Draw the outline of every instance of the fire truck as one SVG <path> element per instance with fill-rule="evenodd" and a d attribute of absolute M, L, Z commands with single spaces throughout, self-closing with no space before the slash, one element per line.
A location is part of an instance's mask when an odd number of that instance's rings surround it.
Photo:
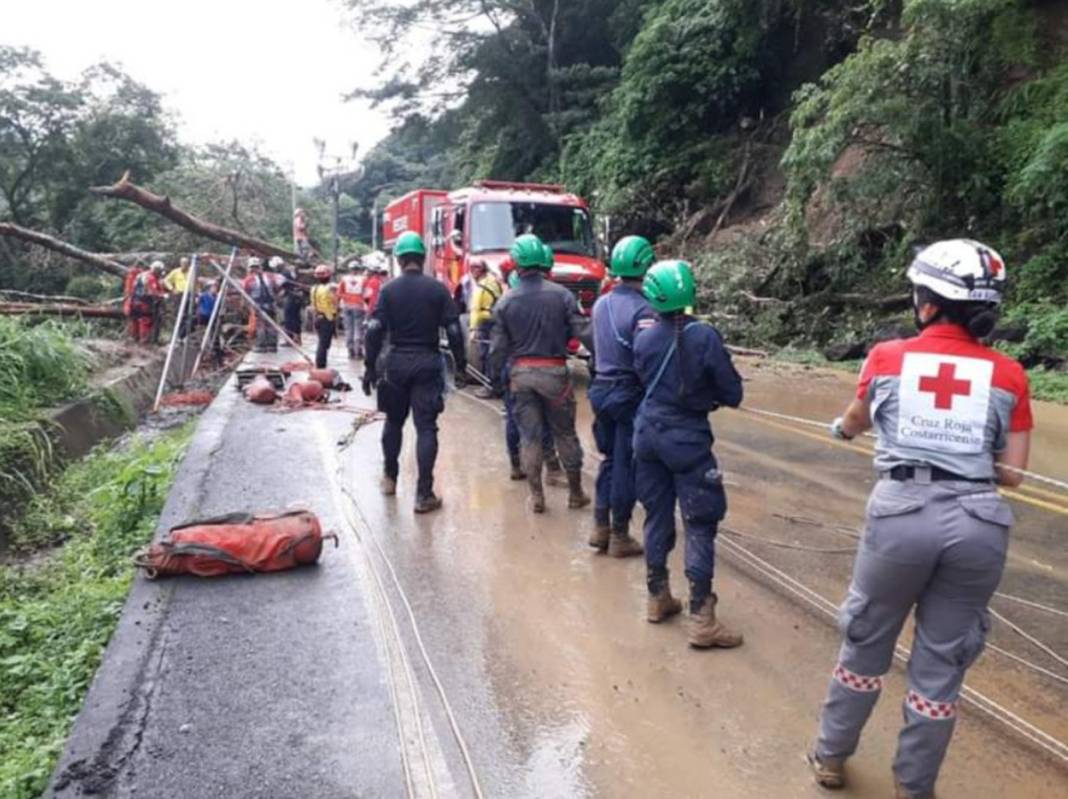
<path fill-rule="evenodd" d="M 481 260 L 502 279 L 508 279 L 504 265 L 514 239 L 521 234 L 535 233 L 554 251 L 555 263 L 550 278 L 574 293 L 584 311 L 589 312 L 601 289 L 605 276 L 605 265 L 599 254 L 587 202 L 559 185 L 480 180 L 471 186 L 452 191 L 417 189 L 392 202 L 385 210 L 383 218 L 383 246 L 389 251 L 401 233 L 413 230 L 421 234 L 428 247 L 426 271 L 444 283 L 458 300 L 464 300 L 463 281 L 471 261 Z"/>

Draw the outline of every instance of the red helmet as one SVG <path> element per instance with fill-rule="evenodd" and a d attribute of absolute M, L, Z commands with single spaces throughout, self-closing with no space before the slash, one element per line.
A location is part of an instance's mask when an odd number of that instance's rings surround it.
<path fill-rule="evenodd" d="M 320 264 L 314 268 L 314 276 L 317 278 L 328 278 L 332 275 L 332 270 L 330 266 L 326 264 Z"/>

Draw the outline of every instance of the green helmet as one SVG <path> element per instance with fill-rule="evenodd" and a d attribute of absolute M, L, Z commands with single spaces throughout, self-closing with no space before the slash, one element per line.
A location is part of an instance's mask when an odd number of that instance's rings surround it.
<path fill-rule="evenodd" d="M 517 270 L 513 270 L 509 275 L 508 280 L 508 287 L 512 289 L 518 287 L 520 283 L 520 278 Z"/>
<path fill-rule="evenodd" d="M 425 257 L 426 252 L 424 243 L 420 235 L 412 231 L 409 231 L 402 234 L 397 240 L 393 251 L 395 257 L 399 258 L 408 255 L 414 255 Z"/>
<path fill-rule="evenodd" d="M 510 254 L 516 265 L 520 269 L 544 268 L 544 246 L 539 237 L 533 234 L 525 234 L 516 238 L 510 249 Z"/>
<path fill-rule="evenodd" d="M 554 265 L 555 261 L 553 250 L 547 245 L 543 243 L 543 253 L 542 266 L 546 271 L 551 270 Z"/>
<path fill-rule="evenodd" d="M 623 238 L 616 244 L 612 251 L 609 271 L 611 275 L 622 278 L 635 278 L 643 276 L 655 260 L 655 253 L 649 241 L 641 236 L 631 235 Z"/>
<path fill-rule="evenodd" d="M 691 267 L 687 262 L 680 260 L 664 260 L 654 264 L 645 275 L 643 283 L 643 294 L 655 310 L 662 313 L 680 311 L 694 304 L 696 287 Z"/>

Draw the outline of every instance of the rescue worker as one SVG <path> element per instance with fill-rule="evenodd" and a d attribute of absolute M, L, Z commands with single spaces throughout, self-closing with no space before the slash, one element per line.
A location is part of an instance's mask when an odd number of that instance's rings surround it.
<path fill-rule="evenodd" d="M 371 269 L 364 281 L 363 290 L 363 295 L 365 307 L 365 320 L 369 319 L 374 312 L 376 308 L 380 291 L 388 273 L 385 269 Z"/>
<path fill-rule="evenodd" d="M 127 318 L 127 334 L 131 341 L 140 343 L 139 320 L 139 310 L 134 296 L 138 278 L 146 270 L 139 261 L 129 268 L 124 278 L 123 287 L 123 294 L 124 300 L 123 307 L 124 313 Z"/>
<path fill-rule="evenodd" d="M 249 275 L 245 279 L 243 287 L 263 314 L 275 320 L 277 293 L 276 282 L 270 273 L 264 274 L 262 260 L 254 257 L 248 260 Z M 257 313 L 252 311 L 254 321 L 250 326 L 255 332 L 254 352 L 277 352 L 277 334 L 273 326 L 261 319 L 256 319 Z"/>
<path fill-rule="evenodd" d="M 347 274 L 341 276 L 338 285 L 338 296 L 345 333 L 345 341 L 349 359 L 362 358 L 366 307 L 363 290 L 365 268 L 357 261 L 352 261 L 349 265 Z"/>
<path fill-rule="evenodd" d="M 835 437 L 849 440 L 874 426 L 878 434 L 874 464 L 879 476 L 868 502 L 866 528 L 855 561 L 851 585 L 838 617 L 844 640 L 822 712 L 816 748 L 809 757 L 818 784 L 832 789 L 845 785 L 844 763 L 855 751 L 863 728 L 878 699 L 903 624 L 915 607 L 915 626 L 903 708 L 904 723 L 893 765 L 897 797 L 931 797 L 953 731 L 964 673 L 982 653 L 989 624 L 988 603 L 1002 576 L 1013 513 L 994 485 L 1019 486 L 1028 457 L 1032 421 L 1027 375 L 1017 362 L 979 342 L 994 330 L 1006 270 L 999 253 L 978 242 L 959 239 L 938 242 L 919 252 L 908 269 L 919 336 L 876 344 L 862 366 L 856 397 L 830 428 Z"/>
<path fill-rule="evenodd" d="M 569 490 L 568 508 L 583 508 L 591 502 L 583 489 L 581 475 L 582 451 L 575 429 L 576 402 L 566 360 L 568 342 L 572 337 L 588 340 L 588 321 L 583 317 L 573 293 L 543 277 L 551 268 L 551 259 L 544 244 L 534 234 L 523 234 L 514 240 L 510 254 L 520 274 L 519 285 L 502 298 L 496 308 L 490 355 L 492 367 L 497 374 L 508 364 L 516 419 L 520 435 L 521 464 L 530 488 L 531 508 L 534 513 L 544 513 L 546 508 L 543 486 L 543 431 L 550 427 L 566 473 Z"/>
<path fill-rule="evenodd" d="M 454 358 L 457 384 L 463 386 L 466 367 L 464 341 L 455 304 L 442 283 L 423 273 L 426 251 L 422 238 L 410 230 L 398 237 L 393 251 L 403 274 L 382 286 L 367 332 L 363 391 L 369 396 L 373 385 L 378 385 L 377 406 L 386 416 L 382 437 L 384 473 L 381 483 L 382 493 L 389 496 L 396 494 L 403 426 L 411 411 L 416 431 L 416 456 L 418 467 L 415 513 L 426 513 L 440 508 L 443 502 L 433 491 L 433 471 L 438 449 L 437 418 L 444 408 L 445 359 L 440 350 L 440 332 L 443 328 Z M 390 346 L 382 361 L 382 374 L 378 375 L 378 358 L 386 336 Z"/>
<path fill-rule="evenodd" d="M 516 481 L 528 479 L 520 461 L 520 432 L 516 421 L 514 396 L 510 390 L 510 375 L 507 363 L 502 369 L 499 379 L 500 392 L 503 396 L 506 414 L 505 440 L 511 466 L 510 479 Z M 566 485 L 552 435 L 552 431 L 549 425 L 544 425 L 542 439 L 543 455 L 546 468 L 545 482 L 550 485 Z M 519 286 L 519 274 L 510 258 L 503 267 L 509 272 L 509 291 Z"/>
<path fill-rule="evenodd" d="M 184 256 L 179 259 L 179 264 L 163 278 L 162 285 L 167 293 L 167 302 L 171 306 L 176 317 L 181 305 L 181 299 L 186 291 L 189 282 L 190 260 Z M 179 340 L 184 340 L 188 332 L 188 320 L 191 309 L 187 309 L 184 318 L 175 320 L 179 330 Z"/>
<path fill-rule="evenodd" d="M 162 261 L 155 260 L 148 269 L 139 274 L 134 286 L 133 308 L 138 322 L 138 341 L 144 345 L 157 343 L 162 319 L 161 307 L 165 296 L 162 281 L 165 266 Z"/>
<path fill-rule="evenodd" d="M 316 284 L 310 291 L 311 308 L 314 315 L 314 324 L 318 339 L 315 362 L 317 368 L 322 369 L 327 366 L 328 355 L 336 329 L 338 306 L 336 287 L 331 284 L 332 271 L 329 265 L 321 264 L 315 267 L 314 274 Z"/>
<path fill-rule="evenodd" d="M 471 342 L 477 346 L 479 354 L 479 365 L 491 383 L 497 383 L 489 362 L 490 339 L 494 323 L 493 309 L 503 293 L 503 288 L 499 280 L 488 268 L 484 261 L 478 260 L 470 263 L 470 272 L 474 285 L 471 301 L 469 325 Z M 494 396 L 496 391 L 482 386 L 475 395 L 486 398 Z"/>
<path fill-rule="evenodd" d="M 297 345 L 301 345 L 302 325 L 302 310 L 308 297 L 308 289 L 300 282 L 296 269 L 291 265 L 287 265 L 281 257 L 276 256 L 270 260 L 280 278 L 279 284 L 282 297 L 283 315 L 283 328 L 289 336 Z"/>
<path fill-rule="evenodd" d="M 646 511 L 644 537 L 647 569 L 648 621 L 656 624 L 682 611 L 682 605 L 670 592 L 667 558 L 675 543 L 676 501 L 680 509 L 686 538 L 684 562 L 689 585 L 689 645 L 696 648 L 740 646 L 743 637 L 718 621 L 716 614 L 717 596 L 713 590 L 715 543 L 718 524 L 726 513 L 726 495 L 712 447 L 714 439 L 707 415 L 722 405 L 737 407 L 742 401 L 742 382 L 717 330 L 686 313 L 695 302 L 695 284 L 690 265 L 677 259 L 654 263 L 644 278 L 643 293 L 661 319 L 634 338 L 634 364 L 644 391 L 635 422 L 636 492 Z"/>
<path fill-rule="evenodd" d="M 638 331 L 653 326 L 657 316 L 642 293 L 642 278 L 655 260 L 655 254 L 649 241 L 640 236 L 626 236 L 616 244 L 611 255 L 609 273 L 618 280 L 612 290 L 597 300 L 592 311 L 595 375 L 587 393 L 595 416 L 593 431 L 596 446 L 603 456 L 596 481 L 595 528 L 589 542 L 590 546 L 613 557 L 628 557 L 642 554 L 643 548 L 629 533 L 630 520 L 636 503 L 633 458 L 634 417 L 643 394 L 640 381 L 634 367 L 634 337 Z"/>

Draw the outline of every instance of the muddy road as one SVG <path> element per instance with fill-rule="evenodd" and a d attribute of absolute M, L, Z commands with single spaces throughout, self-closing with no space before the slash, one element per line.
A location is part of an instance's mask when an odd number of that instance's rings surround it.
<path fill-rule="evenodd" d="M 837 413 L 852 392 L 850 379 L 835 373 L 743 361 L 749 410 L 716 413 L 717 452 L 728 483 L 730 510 L 719 541 L 716 585 L 723 617 L 745 633 L 747 643 L 736 651 L 689 651 L 681 619 L 655 626 L 645 622 L 644 563 L 595 555 L 586 545 L 593 513 L 566 510 L 566 489 L 548 488 L 549 513 L 536 517 L 526 510 L 526 485 L 509 481 L 501 407 L 462 391 L 450 397 L 442 419 L 437 489 L 446 502 L 440 513 L 414 516 L 414 435 L 406 430 L 398 496 L 379 494 L 381 423 L 364 423 L 351 410 L 372 406 L 358 391 L 343 399 L 350 410 L 286 413 L 247 404 L 226 386 L 201 420 L 162 520 L 164 527 L 195 515 L 307 504 L 341 537 L 341 547 L 326 552 L 319 567 L 270 576 L 137 582 L 54 780 L 56 796 L 261 796 L 714 797 L 820 797 L 804 762 L 838 647 L 832 608 L 844 595 L 871 478 L 870 441 L 835 442 L 821 428 L 754 412 L 759 410 L 823 421 Z M 1068 739 L 1068 667 L 999 620 L 988 651 L 968 676 L 978 700 L 999 703 L 1032 742 L 972 704 L 963 707 L 939 787 L 940 799 L 992 797 L 1068 797 L 1066 761 L 1044 750 Z M 1015 492 L 1011 558 L 995 609 L 1056 653 L 1068 652 L 1068 495 L 1031 486 Z M 851 768 L 847 798 L 892 796 L 890 764 L 902 713 L 903 671 L 895 666 Z M 1068 423 L 1066 409 L 1040 406 L 1034 469 L 1064 478 Z M 596 466 L 585 396 L 578 403 L 588 472 Z M 675 593 L 686 594 L 678 549 L 671 564 Z M 332 363 L 356 386 L 358 375 L 335 348 Z M 286 352 L 252 360 L 287 361 Z"/>
<path fill-rule="evenodd" d="M 644 623 L 644 568 L 640 560 L 618 561 L 591 554 L 585 543 L 592 521 L 588 512 L 567 511 L 563 489 L 550 490 L 548 515 L 534 518 L 525 510 L 525 485 L 508 482 L 499 407 L 466 395 L 451 398 L 442 423 L 439 487 L 447 506 L 437 518 L 419 519 L 410 515 L 411 479 L 403 480 L 397 500 L 380 498 L 372 480 L 351 486 L 367 520 L 382 519 L 378 533 L 416 609 L 424 637 L 461 716 L 477 768 L 495 796 L 815 796 L 802 756 L 812 736 L 838 642 L 826 618 L 740 555 L 739 546 L 836 604 L 844 595 L 871 478 L 870 443 L 841 444 L 816 428 L 738 411 L 716 414 L 714 424 L 731 503 L 717 581 L 723 616 L 744 630 L 747 644 L 738 650 L 700 653 L 687 650 L 682 625 Z M 1068 651 L 1068 560 L 1063 545 L 1068 532 L 1068 497 L 1022 489 L 1013 504 L 1017 515 L 1010 565 L 996 609 L 1061 652 Z M 975 708 L 966 708 L 940 784 L 940 796 L 1068 797 L 1068 770 Z M 998 622 L 990 642 L 1063 678 L 1058 681 L 991 650 L 972 671 L 968 683 L 1056 739 L 1068 740 L 1066 668 Z M 748 405 L 822 421 L 831 418 L 851 396 L 848 375 L 744 363 Z M 900 668 L 894 670 L 851 771 L 850 796 L 885 796 L 891 792 L 889 771 L 905 689 Z M 1064 409 L 1039 407 L 1035 469 L 1062 474 L 1067 440 Z M 594 462 L 588 403 L 580 399 L 580 427 L 590 470 Z M 677 551 L 672 571 L 676 593 L 686 593 Z M 407 437 L 402 475 L 414 474 L 412 441 Z M 1018 602 L 1014 597 L 1062 611 L 1061 615 Z M 375 458 L 374 433 L 370 449 L 348 457 Z"/>

